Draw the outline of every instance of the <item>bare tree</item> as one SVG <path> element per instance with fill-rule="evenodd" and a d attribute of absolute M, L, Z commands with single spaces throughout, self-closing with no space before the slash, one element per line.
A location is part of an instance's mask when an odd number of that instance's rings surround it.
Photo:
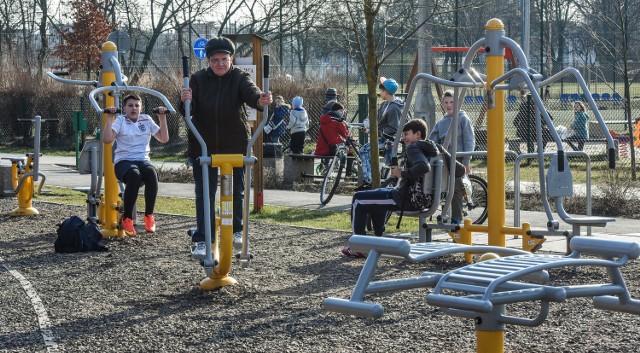
<path fill-rule="evenodd" d="M 14 55 L 13 34 L 13 29 L 18 28 L 18 23 L 17 19 L 19 18 L 20 10 L 19 4 L 13 1 L 5 0 L 0 0 L 0 54 L 3 58 L 7 56 L 10 57 Z"/>
<path fill-rule="evenodd" d="M 581 0 L 578 4 L 578 8 L 584 20 L 584 28 L 594 41 L 600 44 L 599 48 L 605 57 L 611 58 L 614 64 L 614 70 L 618 70 L 623 78 L 624 92 L 625 119 L 628 123 L 629 136 L 633 136 L 633 128 L 631 110 L 631 99 L 630 88 L 632 80 L 629 65 L 630 58 L 638 58 L 637 46 L 632 46 L 630 40 L 632 35 L 638 32 L 640 28 L 636 19 L 640 13 L 640 2 L 636 0 Z M 636 181 L 635 150 L 631 147 L 632 179 Z M 602 35 L 607 32 L 612 35 Z"/>
<path fill-rule="evenodd" d="M 40 38 L 40 47 L 37 54 L 37 71 L 36 75 L 38 80 L 42 78 L 44 62 L 46 58 L 48 50 L 48 35 L 47 31 L 48 27 L 48 9 L 47 0 L 36 0 L 36 3 L 40 11 L 40 15 L 38 27 L 38 31 Z"/>
<path fill-rule="evenodd" d="M 554 29 L 553 33 L 549 34 L 552 53 L 551 58 L 551 73 L 558 71 L 564 66 L 563 58 L 566 52 L 566 39 L 565 35 L 575 16 L 576 12 L 573 4 L 573 0 L 549 0 L 550 7 L 548 11 L 550 19 L 550 27 Z"/>
<path fill-rule="evenodd" d="M 416 7 L 413 2 L 394 0 L 390 1 L 372 0 L 355 1 L 351 0 L 346 2 L 338 1 L 331 3 L 331 18 L 323 23 L 335 33 L 337 43 L 349 49 L 352 56 L 366 74 L 367 90 L 369 96 L 368 113 L 370 120 L 370 139 L 372 144 L 376 144 L 378 133 L 377 118 L 377 94 L 379 71 L 382 64 L 387 60 L 414 35 L 422 23 L 417 24 L 415 19 Z M 374 187 L 379 186 L 380 180 L 379 162 L 377 158 L 372 158 L 372 183 Z M 439 10 L 438 3 L 433 3 L 429 11 L 429 19 Z M 375 147 L 371 148 L 375 151 Z"/>
<path fill-rule="evenodd" d="M 71 2 L 72 10 L 72 17 L 74 21 L 70 30 L 62 31 L 63 42 L 56 46 L 53 54 L 61 59 L 65 63 L 59 67 L 65 67 L 72 71 L 78 71 L 83 70 L 86 74 L 86 79 L 90 81 L 92 72 L 100 66 L 101 60 L 100 53 L 102 44 L 113 29 L 114 25 L 110 23 L 103 11 L 102 3 L 93 3 L 89 1 L 81 0 L 75 0 Z"/>

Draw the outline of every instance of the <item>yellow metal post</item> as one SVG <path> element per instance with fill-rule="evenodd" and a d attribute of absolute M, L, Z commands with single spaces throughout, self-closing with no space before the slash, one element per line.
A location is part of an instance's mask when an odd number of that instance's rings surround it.
<path fill-rule="evenodd" d="M 477 344 L 477 353 L 504 353 L 504 330 L 487 331 L 483 331 L 479 330 L 476 332 Z"/>
<path fill-rule="evenodd" d="M 504 35 L 504 24 L 498 19 L 490 19 L 486 25 L 486 46 L 487 60 L 486 69 L 487 95 L 494 104 L 487 109 L 487 148 L 488 152 L 487 163 L 488 199 L 488 244 L 494 246 L 506 246 L 505 238 L 501 231 L 506 222 L 505 208 L 506 206 L 504 188 L 505 183 L 504 162 L 505 155 L 504 150 L 504 92 L 500 90 L 493 90 L 488 84 L 504 74 L 504 48 L 499 39 Z"/>
<path fill-rule="evenodd" d="M 119 203 L 119 186 L 115 174 L 112 152 L 113 143 L 103 143 L 104 187 L 103 201 L 101 203 L 102 210 L 98 213 L 102 217 L 99 222 L 102 226 L 101 232 L 104 237 L 124 236 L 123 230 L 118 228 L 118 214 L 117 207 Z M 110 86 L 115 80 L 115 73 L 112 65 L 109 60 L 110 57 L 117 57 L 117 47 L 113 42 L 107 41 L 102 46 L 102 57 L 101 86 Z M 112 95 L 105 93 L 104 96 L 105 107 L 114 106 L 115 100 Z M 105 112 L 102 117 L 102 129 L 104 130 L 108 116 Z"/>
<path fill-rule="evenodd" d="M 10 212 L 10 216 L 26 216 L 39 214 L 39 211 L 33 207 L 32 201 L 34 193 L 34 189 L 33 176 L 27 176 L 24 180 L 20 190 L 17 195 L 18 203 L 18 207 Z M 33 157 L 28 157 L 26 162 L 24 174 L 20 175 L 17 162 L 12 162 L 12 177 L 14 189 L 16 188 L 20 180 L 21 176 L 32 171 Z"/>
<path fill-rule="evenodd" d="M 212 248 L 220 250 L 213 253 L 218 255 L 218 264 L 211 275 L 201 281 L 200 288 L 204 290 L 212 290 L 223 286 L 227 286 L 236 284 L 237 280 L 228 275 L 231 266 L 233 254 L 233 167 L 242 167 L 244 163 L 244 157 L 240 154 L 219 154 L 217 155 L 212 155 L 211 167 L 219 167 L 220 171 L 220 224 L 219 245 L 212 239 Z"/>

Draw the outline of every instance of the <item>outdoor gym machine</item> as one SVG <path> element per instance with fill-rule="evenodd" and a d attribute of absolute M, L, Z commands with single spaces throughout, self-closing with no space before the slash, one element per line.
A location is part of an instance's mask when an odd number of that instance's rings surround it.
<path fill-rule="evenodd" d="M 505 238 L 507 234 L 523 236 L 523 250 L 536 251 L 545 240 L 543 232 L 532 231 L 526 222 L 522 226 L 506 227 L 505 192 L 497 192 L 504 189 L 505 182 L 504 163 L 505 154 L 504 145 L 505 89 L 530 89 L 536 110 L 535 117 L 538 145 L 542 146 L 542 118 L 550 128 L 554 126 L 538 93 L 539 87 L 550 84 L 569 74 L 573 75 L 580 84 L 601 128 L 607 137 L 610 168 L 615 167 L 615 148 L 613 140 L 608 134 L 606 125 L 596 106 L 584 81 L 577 70 L 568 68 L 546 80 L 539 74 L 530 68 L 526 57 L 517 43 L 504 35 L 504 26 L 500 20 L 494 19 L 488 22 L 486 28 L 486 36 L 472 45 L 464 59 L 463 67 L 448 81 L 424 73 L 417 75 L 409 92 L 406 107 L 410 106 L 416 80 L 425 79 L 454 87 L 454 102 L 456 102 L 452 124 L 445 145 L 455 158 L 457 143 L 450 143 L 455 140 L 457 125 L 457 113 L 462 102 L 462 94 L 457 90 L 471 88 L 485 88 L 487 107 L 487 142 L 488 220 L 487 225 L 477 225 L 466 219 L 462 227 L 453 229 L 451 225 L 447 225 L 450 200 L 449 196 L 437 225 L 425 224 L 428 239 L 431 229 L 442 228 L 455 231 L 457 242 L 470 244 L 472 232 L 488 232 L 488 245 L 497 246 L 505 246 Z M 555 188 L 562 187 L 560 179 L 567 180 L 566 157 L 560 137 L 554 127 L 549 130 L 558 149 L 555 154 L 556 172 L 550 182 Z M 483 48 L 486 54 L 486 75 L 479 74 L 471 68 L 473 58 Z M 544 196 L 542 201 L 549 218 L 546 234 L 567 234 L 559 231 L 559 223 L 550 216 L 552 210 Z M 505 73 L 504 66 L 505 48 L 509 48 L 520 66 Z M 539 148 L 538 159 L 541 193 L 545 196 L 544 152 Z M 562 217 L 569 224 L 602 224 L 604 220 L 591 217 L 572 219 Z M 449 184 L 456 182 L 454 176 L 449 175 Z M 408 108 L 403 114 L 403 123 L 408 113 Z M 397 147 L 399 136 L 394 143 Z M 450 170 L 454 168 L 452 159 Z M 567 184 L 565 189 L 571 186 Z"/>
<path fill-rule="evenodd" d="M 253 154 L 253 146 L 267 124 L 267 119 L 263 119 L 248 142 L 246 156 L 239 154 L 220 154 L 208 155 L 206 143 L 191 120 L 191 99 L 184 102 L 185 113 L 184 118 L 190 130 L 201 146 L 201 156 L 197 158 L 195 168 L 202 167 L 205 240 L 206 251 L 204 258 L 201 258 L 207 277 L 200 282 L 200 288 L 204 290 L 212 290 L 217 288 L 236 284 L 237 280 L 229 275 L 233 254 L 233 168 L 246 166 L 244 187 L 245 191 L 243 210 L 242 249 L 240 256 L 240 263 L 243 268 L 249 266 L 250 259 L 248 231 L 252 166 L 256 163 L 257 159 Z M 216 240 L 212 237 L 211 215 L 212 211 L 209 189 L 209 166 L 219 168 L 220 188 L 220 202 L 219 217 L 215 218 L 220 230 Z M 263 55 L 263 92 L 268 92 L 269 86 L 269 55 Z M 188 57 L 184 56 L 182 60 L 183 66 L 183 88 L 189 88 L 189 64 Z M 268 117 L 268 106 L 264 106 L 263 114 Z"/>
<path fill-rule="evenodd" d="M 548 316 L 550 302 L 563 302 L 570 298 L 591 297 L 596 308 L 640 315 L 640 301 L 631 297 L 619 268 L 631 260 L 640 257 L 640 246 L 636 243 L 577 237 L 570 240 L 570 256 L 528 254 L 505 257 L 469 265 L 443 274 L 425 272 L 419 277 L 371 282 L 378 259 L 383 255 L 399 257 L 411 262 L 423 262 L 440 255 L 456 252 L 475 253 L 488 247 L 441 243 L 424 243 L 412 244 L 404 240 L 353 235 L 348 242 L 351 250 L 369 253 L 350 299 L 327 298 L 324 303 L 326 310 L 367 317 L 380 317 L 383 313 L 381 305 L 363 301 L 365 294 L 434 287 L 433 293 L 427 295 L 427 303 L 441 307 L 446 314 L 475 319 L 477 352 L 504 353 L 505 325 L 539 326 Z M 482 45 L 486 45 L 487 58 L 486 95 L 488 106 L 488 149 L 487 153 L 489 192 L 488 226 L 474 225 L 465 218 L 464 227 L 455 230 L 469 240 L 472 231 L 488 232 L 489 247 L 505 248 L 505 234 L 531 235 L 528 224 L 524 223 L 521 227 L 505 227 L 505 200 L 504 186 L 504 89 L 529 88 L 536 103 L 536 127 L 538 144 L 542 145 L 541 114 L 549 126 L 553 126 L 537 92 L 542 77 L 529 69 L 526 58 L 517 44 L 505 36 L 501 20 L 493 19 L 486 24 L 486 37 L 475 43 L 465 59 L 465 68 L 458 71 L 461 76 L 467 72 L 467 78 L 485 80 L 469 70 L 472 57 Z M 546 284 L 549 277 L 548 270 L 560 268 L 575 268 L 584 266 L 605 268 L 609 282 L 568 286 Z M 555 129 L 550 130 L 559 149 L 552 160 L 549 177 L 553 196 L 564 196 L 566 188 L 571 188 L 568 166 L 560 138 Z M 522 302 L 536 302 L 540 304 L 540 311 L 531 318 L 506 314 L 506 305 Z M 509 46 L 525 69 L 516 68 L 504 75 L 503 54 L 505 45 Z M 563 219 L 571 224 L 591 224 L 604 221 L 595 217 L 567 220 L 563 214 Z M 615 166 L 615 151 L 612 139 L 608 139 L 610 168 Z M 574 73 L 589 100 L 588 90 L 577 72 L 567 69 L 562 71 Z M 538 148 L 539 168 L 544 168 L 544 152 Z M 539 245 L 544 239 L 534 238 L 524 249 Z M 606 130 L 606 125 L 593 104 L 600 126 Z M 474 84 L 448 83 L 455 87 L 467 87 Z M 447 140 L 455 135 L 456 119 Z M 430 75 L 421 74 L 425 79 L 441 80 Z M 544 173 L 541 172 L 541 186 L 544 191 Z M 454 158 L 456 143 L 450 144 Z M 599 259 L 583 258 L 582 255 L 588 255 Z M 507 85 L 499 84 L 511 77 Z M 550 221 L 548 227 L 556 227 L 555 223 Z M 454 100 L 460 96 L 456 88 Z M 454 77 L 453 82 L 461 81 Z M 411 89 L 408 102 L 413 93 Z"/>
<path fill-rule="evenodd" d="M 92 179 L 91 186 L 88 192 L 88 220 L 98 223 L 101 227 L 101 232 L 104 237 L 124 236 L 124 232 L 119 225 L 119 212 L 122 202 L 119 197 L 120 189 L 115 174 L 113 160 L 112 143 L 103 143 L 101 133 L 100 142 L 101 152 L 98 158 L 92 157 Z M 101 127 L 105 127 L 108 116 L 96 101 L 95 95 L 104 92 L 104 101 L 105 107 L 113 106 L 118 107 L 121 91 L 133 91 L 146 93 L 160 98 L 171 113 L 175 114 L 175 110 L 165 96 L 154 90 L 142 87 L 126 85 L 127 78 L 122 73 L 118 58 L 117 47 L 113 42 L 107 41 L 102 45 L 101 59 L 100 86 L 92 90 L 89 94 L 90 101 L 97 113 L 102 114 Z M 49 76 L 58 81 L 65 83 L 98 86 L 98 81 L 82 81 L 63 79 L 50 72 Z M 104 194 L 101 193 L 103 176 L 104 178 Z M 91 151 L 97 151 L 93 147 Z"/>
<path fill-rule="evenodd" d="M 11 161 L 11 175 L 12 185 L 18 200 L 18 207 L 10 212 L 10 216 L 27 216 L 39 214 L 39 211 L 32 205 L 32 201 L 34 193 L 34 187 L 39 177 L 42 177 L 37 192 L 40 193 L 46 179 L 46 174 L 39 172 L 40 142 L 41 138 L 41 122 L 58 122 L 58 119 L 43 119 L 38 114 L 32 119 L 17 119 L 21 122 L 33 122 L 34 126 L 34 148 L 33 153 L 26 153 L 27 159 L 22 158 L 3 158 Z"/>

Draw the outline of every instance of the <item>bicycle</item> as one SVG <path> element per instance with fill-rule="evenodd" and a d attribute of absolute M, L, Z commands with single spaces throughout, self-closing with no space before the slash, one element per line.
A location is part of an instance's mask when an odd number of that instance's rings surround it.
<path fill-rule="evenodd" d="M 468 182 L 462 180 L 465 185 L 463 192 L 463 218 L 467 218 L 471 219 L 473 224 L 483 224 L 486 220 L 488 216 L 487 204 L 488 190 L 488 182 L 481 177 L 475 174 L 466 175 Z M 436 214 L 441 214 L 446 201 L 447 191 L 442 191 L 440 199 L 440 204 Z M 391 178 L 383 182 L 382 187 L 396 187 L 395 179 Z"/>
<path fill-rule="evenodd" d="M 478 175 L 472 174 L 465 176 L 468 178 L 469 184 L 465 183 L 465 186 L 463 190 L 463 218 L 467 218 L 471 219 L 473 224 L 480 224 L 484 223 L 488 215 L 487 205 L 488 189 L 488 185 L 486 181 Z M 441 203 L 441 208 L 444 204 L 444 197 Z"/>
<path fill-rule="evenodd" d="M 360 145 L 350 134 L 344 141 L 336 146 L 336 153 L 333 157 L 329 156 L 327 159 L 331 158 L 330 162 L 326 163 L 324 159 L 316 170 L 317 173 L 324 176 L 320 193 L 320 201 L 322 205 L 326 205 L 331 199 L 336 191 L 346 165 L 345 178 L 358 177 L 357 173 L 362 163 L 359 153 Z M 356 128 L 361 128 L 362 124 L 348 124 L 349 129 Z M 353 158 L 352 162 L 348 161 L 349 157 Z M 355 172 L 355 176 L 352 174 Z"/>

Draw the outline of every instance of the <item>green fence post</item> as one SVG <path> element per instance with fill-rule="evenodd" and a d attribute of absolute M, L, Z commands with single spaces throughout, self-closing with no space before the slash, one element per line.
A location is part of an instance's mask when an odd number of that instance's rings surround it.
<path fill-rule="evenodd" d="M 80 133 L 86 132 L 87 128 L 87 124 L 82 111 L 73 111 L 73 124 L 75 143 L 76 169 L 79 167 L 79 147 Z"/>
<path fill-rule="evenodd" d="M 368 115 L 368 94 L 358 94 L 358 112 L 359 122 L 362 123 Z M 363 134 L 359 134 L 359 141 L 361 145 L 363 145 L 368 142 L 368 134 L 367 134 L 361 133 Z"/>

